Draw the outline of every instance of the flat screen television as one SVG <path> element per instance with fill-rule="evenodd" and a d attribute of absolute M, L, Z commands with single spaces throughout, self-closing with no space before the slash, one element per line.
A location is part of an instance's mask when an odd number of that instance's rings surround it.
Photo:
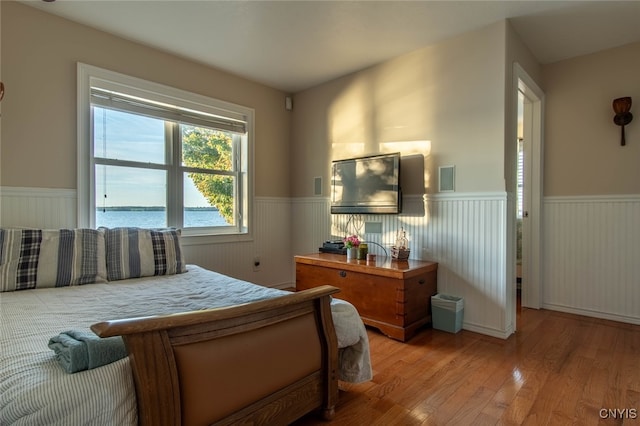
<path fill-rule="evenodd" d="M 402 197 L 400 185 L 400 153 L 392 153 L 332 161 L 331 196 L 331 214 L 396 214 L 402 211 Z"/>

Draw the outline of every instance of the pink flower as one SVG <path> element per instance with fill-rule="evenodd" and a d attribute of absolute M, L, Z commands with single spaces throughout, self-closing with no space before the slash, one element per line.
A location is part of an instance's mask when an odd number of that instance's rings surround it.
<path fill-rule="evenodd" d="M 360 245 L 360 241 L 358 237 L 356 235 L 352 235 L 344 238 L 343 237 L 343 241 L 345 244 L 346 248 L 350 248 L 357 247 Z"/>

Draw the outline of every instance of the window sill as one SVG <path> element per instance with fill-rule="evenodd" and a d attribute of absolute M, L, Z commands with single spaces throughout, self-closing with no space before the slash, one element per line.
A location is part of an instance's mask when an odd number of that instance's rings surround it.
<path fill-rule="evenodd" d="M 182 246 L 188 246 L 203 245 L 229 243 L 253 241 L 252 235 L 248 233 L 240 234 L 216 234 L 218 235 L 190 233 L 183 230 L 181 241 Z"/>

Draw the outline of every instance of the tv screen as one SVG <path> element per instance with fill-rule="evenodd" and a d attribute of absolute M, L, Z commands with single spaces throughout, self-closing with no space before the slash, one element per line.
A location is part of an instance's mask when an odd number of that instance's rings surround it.
<path fill-rule="evenodd" d="M 400 153 L 393 153 L 341 160 L 332 161 L 332 176 L 331 185 L 332 189 L 331 208 L 331 213 L 336 214 L 396 214 L 401 212 L 400 165 Z"/>

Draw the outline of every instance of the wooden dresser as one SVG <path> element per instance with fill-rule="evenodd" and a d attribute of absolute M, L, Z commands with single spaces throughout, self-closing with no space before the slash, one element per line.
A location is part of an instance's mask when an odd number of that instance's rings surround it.
<path fill-rule="evenodd" d="M 327 284 L 340 288 L 340 292 L 334 296 L 347 301 L 356 307 L 364 323 L 378 329 L 389 337 L 402 341 L 406 341 L 413 336 L 418 328 L 431 322 L 431 296 L 437 293 L 437 263 L 413 260 L 398 261 L 378 256 L 376 263 L 368 263 L 362 260 L 352 260 L 347 262 L 345 255 L 322 253 L 295 256 L 296 268 L 296 289 L 301 290 Z"/>

